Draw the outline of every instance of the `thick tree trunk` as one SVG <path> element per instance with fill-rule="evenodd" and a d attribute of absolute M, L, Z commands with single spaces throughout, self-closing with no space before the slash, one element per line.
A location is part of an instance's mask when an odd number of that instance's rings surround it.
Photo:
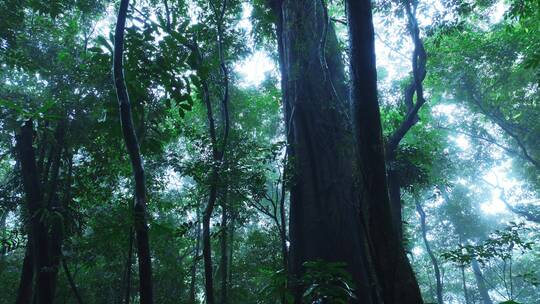
<path fill-rule="evenodd" d="M 339 59 L 334 32 L 328 21 L 325 7 L 322 0 L 287 0 L 277 4 L 277 30 L 282 76 L 282 88 L 289 157 L 294 160 L 291 186 L 290 209 L 290 270 L 294 277 L 301 278 L 304 271 L 303 263 L 307 261 L 343 262 L 346 266 L 346 270 L 352 275 L 358 299 L 365 303 L 371 303 L 371 290 L 368 278 L 365 251 L 362 235 L 358 230 L 357 201 L 353 189 L 353 150 L 354 142 L 348 118 L 348 113 L 343 87 L 344 71 Z M 296 303 L 302 303 L 302 286 L 296 285 L 294 289 Z M 334 55 L 326 57 L 326 51 Z"/>
<path fill-rule="evenodd" d="M 141 304 L 153 304 L 152 272 L 151 257 L 148 233 L 146 202 L 146 188 L 143 164 L 138 141 L 134 128 L 129 97 L 124 78 L 123 63 L 124 39 L 124 33 L 129 0 L 121 0 L 115 31 L 113 67 L 114 79 L 120 111 L 120 117 L 124 140 L 131 161 L 135 182 L 134 224 L 139 265 L 140 300 Z"/>
<path fill-rule="evenodd" d="M 375 268 L 381 286 L 384 303 L 423 303 L 417 282 L 395 229 L 388 193 L 379 106 L 377 96 L 377 84 L 371 2 L 368 0 L 348 1 L 347 5 L 350 47 L 351 81 L 351 97 L 353 120 L 357 145 L 358 175 L 363 218 L 367 224 Z"/>
<path fill-rule="evenodd" d="M 493 304 L 493 302 L 490 297 L 489 294 L 488 289 L 484 281 L 483 275 L 478 262 L 477 262 L 474 258 L 471 263 L 478 289 L 479 292 L 482 300 L 482 304 Z"/>
<path fill-rule="evenodd" d="M 35 282 L 35 301 L 39 304 L 52 304 L 54 296 L 52 292 L 54 277 L 50 258 L 47 233 L 48 228 L 42 220 L 41 214 L 46 207 L 41 188 L 39 175 L 37 169 L 34 149 L 32 145 L 33 137 L 33 124 L 31 120 L 27 120 L 23 125 L 20 133 L 17 137 L 17 147 L 21 169 L 21 173 L 26 200 L 27 209 L 30 220 L 30 237 L 32 246 L 31 251 L 33 259 Z"/>
<path fill-rule="evenodd" d="M 422 236 L 426 250 L 429 256 L 432 263 L 434 269 L 434 273 L 436 280 L 436 286 L 437 304 L 443 304 L 443 289 L 440 270 L 439 264 L 438 260 L 432 250 L 427 237 L 427 232 L 426 215 L 419 201 L 416 201 L 416 209 L 420 217 L 421 228 L 422 232 Z"/>

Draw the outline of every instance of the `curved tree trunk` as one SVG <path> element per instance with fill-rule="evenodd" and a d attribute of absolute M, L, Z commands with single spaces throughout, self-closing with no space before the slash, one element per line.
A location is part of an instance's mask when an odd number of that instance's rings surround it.
<path fill-rule="evenodd" d="M 372 247 L 372 253 L 379 282 L 381 286 L 384 303 L 423 303 L 417 282 L 395 228 L 388 193 L 379 105 L 377 97 L 377 84 L 374 41 L 374 32 L 372 20 L 371 4 L 370 0 L 359 0 L 355 1 L 347 0 L 347 6 L 350 48 L 351 80 L 351 99 L 353 119 L 357 146 L 358 174 L 363 218 L 367 224 L 369 236 Z"/>
<path fill-rule="evenodd" d="M 134 128 L 129 97 L 124 78 L 123 63 L 124 39 L 124 33 L 129 0 L 121 0 L 115 31 L 113 70 L 115 83 L 120 111 L 120 117 L 124 140 L 131 161 L 135 182 L 134 226 L 136 237 L 136 242 L 139 264 L 139 286 L 141 304 L 153 304 L 152 272 L 151 257 L 149 242 L 146 205 L 146 187 L 143 164 L 138 141 Z"/>

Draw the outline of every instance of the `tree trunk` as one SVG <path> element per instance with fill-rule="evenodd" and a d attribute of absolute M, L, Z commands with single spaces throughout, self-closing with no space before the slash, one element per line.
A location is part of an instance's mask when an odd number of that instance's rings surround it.
<path fill-rule="evenodd" d="M 32 246 L 31 251 L 33 260 L 35 279 L 35 301 L 39 304 L 52 304 L 54 296 L 52 292 L 52 286 L 54 278 L 52 268 L 47 235 L 48 228 L 41 219 L 46 206 L 41 189 L 40 178 L 37 169 L 34 149 L 32 145 L 33 137 L 33 122 L 29 120 L 22 125 L 20 134 L 17 137 L 17 147 L 21 169 L 21 173 L 26 200 L 27 209 L 30 220 L 30 231 L 29 238 Z"/>
<path fill-rule="evenodd" d="M 207 304 L 214 304 L 213 270 L 212 257 L 211 247 L 210 228 L 210 221 L 214 206 L 216 201 L 217 191 L 216 186 L 211 185 L 211 187 L 208 202 L 203 215 L 203 256 L 204 266 L 205 286 L 206 300 Z M 212 184 L 217 183 L 217 173 L 212 171 Z"/>
<path fill-rule="evenodd" d="M 371 4 L 370 0 L 361 0 L 355 1 L 347 0 L 347 6 L 350 48 L 351 80 L 351 99 L 353 119 L 357 146 L 357 161 L 360 195 L 363 218 L 367 225 L 372 248 L 372 253 L 379 282 L 381 286 L 384 303 L 423 303 L 417 282 L 402 245 L 396 233 L 388 193 L 379 106 L 377 96 L 377 84 L 374 43 L 374 32 L 372 20 Z"/>
<path fill-rule="evenodd" d="M 191 270 L 191 280 L 190 284 L 189 301 L 190 304 L 194 304 L 196 303 L 195 296 L 196 278 L 197 266 L 199 258 L 200 247 L 201 229 L 199 221 L 199 211 L 197 211 L 197 227 L 195 253 L 194 252 L 193 264 Z"/>
<path fill-rule="evenodd" d="M 358 229 L 359 225 L 356 207 L 357 201 L 353 189 L 353 139 L 348 118 L 348 108 L 344 97 L 344 70 L 339 58 L 334 30 L 329 23 L 324 3 L 319 0 L 288 0 L 272 4 L 277 5 L 277 33 L 282 75 L 282 89 L 288 145 L 288 156 L 293 160 L 293 173 L 290 192 L 290 271 L 298 280 L 304 274 L 303 263 L 307 261 L 342 262 L 352 277 L 355 285 L 357 298 L 364 303 L 372 303 L 362 236 Z M 302 303 L 303 286 L 297 284 L 293 286 L 296 303 Z M 326 51 L 333 55 L 327 57 Z"/>
<path fill-rule="evenodd" d="M 488 289 L 484 281 L 483 275 L 478 262 L 474 259 L 473 259 L 471 263 L 475 277 L 478 289 L 479 292 L 482 300 L 482 304 L 493 304 L 493 303 L 489 295 Z"/>
<path fill-rule="evenodd" d="M 287 223 L 286 219 L 285 200 L 286 191 L 282 190 L 281 196 L 280 198 L 279 213 L 281 228 L 279 229 L 281 246 L 282 262 L 283 268 L 286 273 L 288 272 L 288 263 L 289 265 L 288 259 L 287 236 Z M 286 189 L 285 188 L 285 183 L 283 180 L 282 185 L 282 189 Z"/>
<path fill-rule="evenodd" d="M 31 253 L 32 247 L 31 242 L 32 241 L 28 240 L 26 247 L 24 260 L 21 272 L 21 277 L 20 281 L 16 300 L 16 304 L 30 304 L 32 299 L 33 289 L 33 279 L 34 271 L 33 258 Z"/>
<path fill-rule="evenodd" d="M 392 218 L 394 226 L 399 242 L 403 244 L 403 224 L 402 209 L 401 192 L 401 188 L 399 180 L 399 174 L 398 170 L 394 166 L 395 159 L 386 159 L 388 165 L 388 169 L 387 173 L 388 179 L 389 197 L 392 214 Z"/>
<path fill-rule="evenodd" d="M 220 265 L 221 287 L 221 293 L 220 304 L 228 304 L 228 261 L 229 263 L 228 254 L 228 229 L 229 221 L 228 217 L 229 213 L 227 205 L 227 194 L 225 193 L 222 204 L 222 211 L 221 232 L 220 236 L 221 258 Z"/>
<path fill-rule="evenodd" d="M 443 304 L 443 289 L 440 270 L 438 261 L 435 255 L 432 250 L 427 237 L 427 232 L 426 215 L 419 201 L 416 199 L 416 209 L 420 217 L 421 228 L 422 232 L 422 236 L 426 250 L 429 256 L 433 266 L 436 280 L 436 286 L 437 304 Z"/>
<path fill-rule="evenodd" d="M 463 288 L 465 303 L 465 304 L 469 304 L 470 302 L 467 288 L 466 284 L 465 267 L 464 265 L 460 267 L 461 269 L 462 284 Z"/>
<path fill-rule="evenodd" d="M 422 39 L 420 37 L 420 32 L 416 14 L 418 2 L 414 2 L 407 0 L 403 3 L 407 15 L 409 32 L 414 45 L 412 57 L 412 71 L 413 77 L 411 81 L 404 90 L 403 103 L 407 109 L 407 113 L 399 126 L 388 139 L 385 148 L 390 202 L 394 224 L 399 241 L 403 243 L 403 226 L 402 215 L 401 192 L 399 176 L 399 170 L 397 164 L 397 152 L 401 141 L 410 130 L 418 121 L 418 112 L 426 101 L 423 94 L 423 82 L 426 76 L 426 72 L 427 56 Z M 416 102 L 413 100 L 416 93 Z"/>
<path fill-rule="evenodd" d="M 70 286 L 74 294 L 78 304 L 83 304 L 83 302 L 82 298 L 80 294 L 73 278 L 70 272 L 66 262 L 65 258 L 62 258 L 62 266 L 65 274 L 68 280 Z"/>
<path fill-rule="evenodd" d="M 124 304 L 129 304 L 131 299 L 131 280 L 132 270 L 131 270 L 133 262 L 133 247 L 134 237 L 133 228 L 130 228 L 129 235 L 128 249 L 128 253 L 126 261 L 125 272 L 125 287 L 124 300 Z"/>
<path fill-rule="evenodd" d="M 62 247 L 64 227 L 64 209 L 59 199 L 57 191 L 62 160 L 62 155 L 64 150 L 66 129 L 66 120 L 61 120 L 56 128 L 54 138 L 55 141 L 52 147 L 52 162 L 50 176 L 46 183 L 48 192 L 46 197 L 48 209 L 57 213 L 52 219 L 50 224 L 49 247 L 52 268 L 51 269 L 53 278 L 51 291 L 54 296 L 56 289 L 57 277 L 59 272 L 62 255 Z"/>
<path fill-rule="evenodd" d="M 235 223 L 235 216 L 233 213 L 230 218 L 229 227 L 229 239 L 228 252 L 229 250 L 228 258 L 227 285 L 227 293 L 228 297 L 230 297 L 231 291 L 231 287 L 233 284 L 232 280 L 233 266 L 234 243 Z"/>
<path fill-rule="evenodd" d="M 134 128 L 129 97 L 124 78 L 123 63 L 124 39 L 124 33 L 129 0 L 121 0 L 115 31 L 113 67 L 114 79 L 120 111 L 120 117 L 124 140 L 131 161 L 135 182 L 134 226 L 135 227 L 136 241 L 139 265 L 140 298 L 141 304 L 153 304 L 152 272 L 151 256 L 149 243 L 146 204 L 146 189 L 144 171 L 138 140 Z"/>

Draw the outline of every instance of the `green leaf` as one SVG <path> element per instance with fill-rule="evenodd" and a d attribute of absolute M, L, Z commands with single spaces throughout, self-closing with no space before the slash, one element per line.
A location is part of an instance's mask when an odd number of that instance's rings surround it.
<path fill-rule="evenodd" d="M 104 47 L 108 49 L 111 54 L 113 53 L 113 49 L 111 44 L 109 42 L 104 36 L 100 35 L 96 38 L 96 44 Z"/>
<path fill-rule="evenodd" d="M 185 103 L 180 103 L 179 106 L 187 111 L 191 111 L 192 109 L 192 105 Z"/>
<path fill-rule="evenodd" d="M 17 103 L 12 101 L 9 101 L 4 99 L 0 99 L 0 106 L 8 108 L 13 110 L 18 114 L 24 115 L 25 113 L 24 109 Z"/>

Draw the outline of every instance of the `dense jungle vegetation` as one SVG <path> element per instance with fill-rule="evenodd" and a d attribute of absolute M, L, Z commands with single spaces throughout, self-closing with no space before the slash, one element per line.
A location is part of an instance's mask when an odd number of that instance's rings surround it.
<path fill-rule="evenodd" d="M 198 304 L 320 304 L 324 303 L 391 304 L 540 304 L 540 0 L 0 0 L 0 304 L 131 304 Z"/>

